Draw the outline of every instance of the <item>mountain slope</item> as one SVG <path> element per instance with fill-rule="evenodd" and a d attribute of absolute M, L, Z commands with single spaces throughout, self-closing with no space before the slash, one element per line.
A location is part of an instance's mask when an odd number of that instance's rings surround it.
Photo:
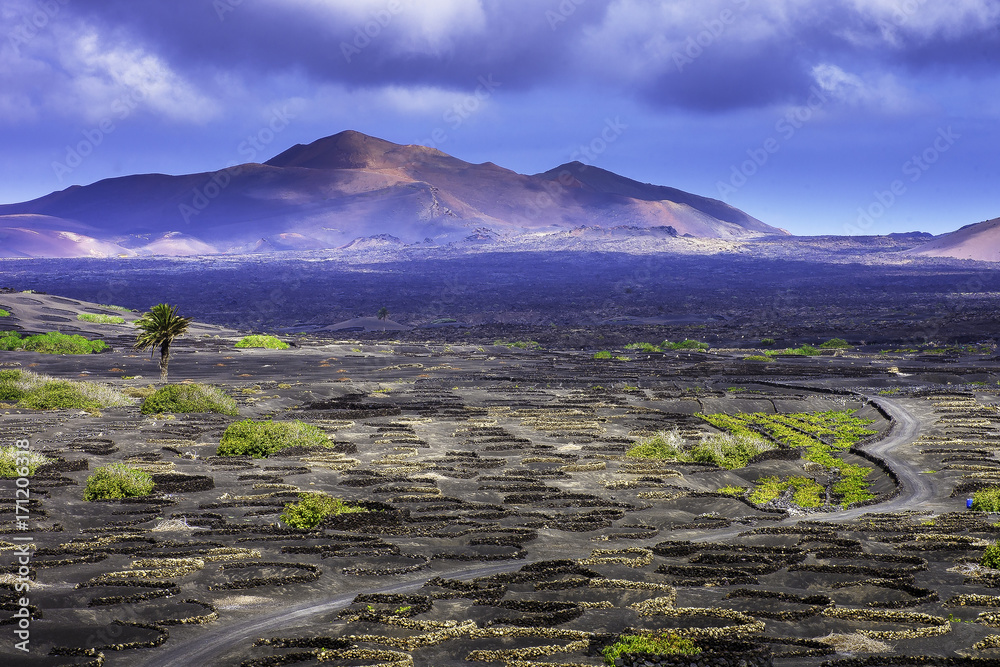
<path fill-rule="evenodd" d="M 0 227 L 10 228 L 0 254 L 8 256 L 62 256 L 74 252 L 96 255 L 145 254 L 189 255 L 219 252 L 272 252 L 287 249 L 338 248 L 358 238 L 389 234 L 408 244 L 429 239 L 444 244 L 474 235 L 500 238 L 527 233 L 564 231 L 578 227 L 635 228 L 671 227 L 680 235 L 732 239 L 783 233 L 724 203 L 671 188 L 640 183 L 582 163 L 571 163 L 541 174 L 523 175 L 490 163 L 471 164 L 432 148 L 396 144 L 350 130 L 303 145 L 296 145 L 262 164 L 246 164 L 220 171 L 177 176 L 149 174 L 108 179 L 86 186 L 74 186 L 28 202 L 0 206 Z M 63 231 L 87 237 L 88 243 L 68 244 Z M 23 230 L 46 232 L 28 240 Z"/>
<path fill-rule="evenodd" d="M 996 262 L 1000 260 L 1000 217 L 990 220 L 965 226 L 953 232 L 940 236 L 929 242 L 912 249 L 908 254 L 933 257 L 946 257 Z"/>

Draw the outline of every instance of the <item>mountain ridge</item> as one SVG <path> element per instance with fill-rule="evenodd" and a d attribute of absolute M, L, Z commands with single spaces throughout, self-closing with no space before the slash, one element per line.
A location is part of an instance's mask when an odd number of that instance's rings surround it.
<path fill-rule="evenodd" d="M 535 175 L 521 174 L 489 162 L 474 164 L 429 147 L 398 144 L 351 130 L 292 146 L 262 163 L 248 163 L 221 170 L 182 175 L 140 174 L 104 179 L 88 185 L 75 185 L 27 202 L 0 205 L 0 257 L 180 255 L 218 254 L 346 247 L 356 239 L 388 234 L 410 244 L 430 240 L 437 244 L 461 242 L 478 230 L 488 230 L 483 238 L 552 233 L 584 227 L 649 229 L 671 227 L 681 236 L 738 240 L 773 234 L 788 234 L 722 202 L 665 186 L 646 184 L 581 162 L 571 162 Z"/>

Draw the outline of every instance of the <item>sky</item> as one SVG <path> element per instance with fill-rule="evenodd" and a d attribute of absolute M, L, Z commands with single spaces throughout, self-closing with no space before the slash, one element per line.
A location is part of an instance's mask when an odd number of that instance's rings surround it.
<path fill-rule="evenodd" d="M 633 178 L 724 200 L 767 223 L 800 234 L 882 234 L 920 230 L 938 234 L 1000 214 L 1000 0 L 427 0 L 2 0 L 0 12 L 0 203 L 24 201 L 75 185 L 136 173 L 182 174 L 215 170 L 237 162 L 263 162 L 293 145 L 351 129 L 399 143 L 430 145 L 471 163 L 490 161 L 522 173 L 539 173 L 574 159 Z"/>

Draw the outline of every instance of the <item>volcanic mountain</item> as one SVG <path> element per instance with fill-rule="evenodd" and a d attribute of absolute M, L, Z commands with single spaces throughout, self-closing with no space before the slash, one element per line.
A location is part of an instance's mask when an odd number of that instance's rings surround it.
<path fill-rule="evenodd" d="M 953 232 L 942 235 L 927 243 L 912 249 L 909 254 L 933 257 L 946 257 L 996 262 L 1000 260 L 1000 217 L 983 222 L 967 225 Z"/>
<path fill-rule="evenodd" d="M 536 175 L 523 175 L 491 163 L 471 164 L 429 147 L 396 144 L 350 130 L 304 145 L 296 145 L 264 163 L 249 163 L 214 172 L 174 176 L 153 173 L 108 179 L 86 186 L 74 186 L 25 203 L 0 205 L 0 257 L 36 256 L 193 255 L 342 247 L 356 239 L 388 235 L 404 243 L 444 243 L 563 231 L 585 227 L 647 230 L 657 227 L 671 235 L 734 239 L 786 233 L 720 201 L 661 186 L 642 183 L 575 161 Z"/>

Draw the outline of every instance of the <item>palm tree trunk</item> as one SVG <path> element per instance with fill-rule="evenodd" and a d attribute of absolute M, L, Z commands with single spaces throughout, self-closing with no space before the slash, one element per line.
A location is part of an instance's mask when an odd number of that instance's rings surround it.
<path fill-rule="evenodd" d="M 160 369 L 160 379 L 161 383 L 167 383 L 168 371 L 168 366 L 170 354 L 169 348 L 170 342 L 165 340 L 162 344 L 160 349 L 161 355 L 159 363 Z"/>

